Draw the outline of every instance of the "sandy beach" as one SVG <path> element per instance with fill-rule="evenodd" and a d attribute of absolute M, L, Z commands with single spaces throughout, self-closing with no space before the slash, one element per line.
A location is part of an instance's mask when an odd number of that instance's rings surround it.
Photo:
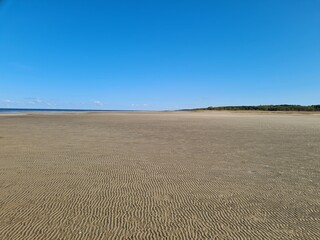
<path fill-rule="evenodd" d="M 320 115 L 297 114 L 273 114 L 213 112 L 110 112 L 106 113 L 61 113 L 49 114 L 43 113 L 0 115 L 0 239 L 6 240 L 129 239 L 320 239 Z"/>

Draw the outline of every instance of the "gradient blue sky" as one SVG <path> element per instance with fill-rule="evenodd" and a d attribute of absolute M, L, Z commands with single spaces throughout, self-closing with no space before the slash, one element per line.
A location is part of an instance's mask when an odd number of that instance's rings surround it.
<path fill-rule="evenodd" d="M 9 0 L 0 2 L 0 107 L 65 108 L 136 109 L 173 109 L 229 105 L 278 104 L 320 104 L 320 0 L 200 0 L 118 0 L 114 1 L 98 0 L 85 1 L 67 0 L 46 1 L 42 0 Z"/>

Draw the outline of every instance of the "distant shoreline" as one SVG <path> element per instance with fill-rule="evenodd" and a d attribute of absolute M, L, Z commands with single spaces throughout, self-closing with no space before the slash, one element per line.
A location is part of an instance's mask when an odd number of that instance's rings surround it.
<path fill-rule="evenodd" d="M 40 109 L 22 108 L 0 108 L 0 114 L 5 114 L 24 113 L 47 113 L 45 112 L 52 113 L 62 113 L 67 112 L 65 113 L 72 112 L 76 113 L 79 112 L 129 112 L 140 111 L 138 110 L 104 110 L 86 109 Z"/>

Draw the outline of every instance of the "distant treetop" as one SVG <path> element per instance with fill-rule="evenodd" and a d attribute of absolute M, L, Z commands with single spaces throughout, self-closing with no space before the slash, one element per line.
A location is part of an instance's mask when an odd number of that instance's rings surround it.
<path fill-rule="evenodd" d="M 238 110 L 249 111 L 306 111 L 311 112 L 320 111 L 320 105 L 312 105 L 308 106 L 296 105 L 290 105 L 284 104 L 282 105 L 269 105 L 249 106 L 231 106 L 213 107 L 211 106 L 206 108 L 202 108 L 192 109 L 193 110 L 220 110 L 230 110 L 234 111 Z"/>

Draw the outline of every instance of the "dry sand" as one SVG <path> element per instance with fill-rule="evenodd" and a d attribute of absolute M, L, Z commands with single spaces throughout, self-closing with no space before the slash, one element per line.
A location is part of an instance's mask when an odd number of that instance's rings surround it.
<path fill-rule="evenodd" d="M 0 240 L 19 239 L 23 240 L 98 239 L 320 239 L 320 116 L 216 112 L 170 112 L 166 113 L 92 113 L 7 115 L 0 116 Z"/>

